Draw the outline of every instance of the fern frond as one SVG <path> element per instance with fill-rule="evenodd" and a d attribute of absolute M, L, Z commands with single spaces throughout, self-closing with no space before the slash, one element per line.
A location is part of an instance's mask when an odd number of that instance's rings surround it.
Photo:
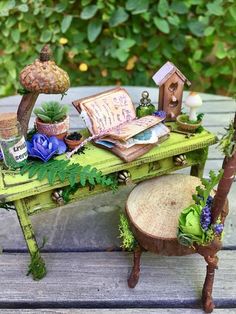
<path fill-rule="evenodd" d="M 38 161 L 31 161 L 25 164 L 20 170 L 20 174 L 23 175 L 27 172 L 29 178 L 36 176 L 39 181 L 47 179 L 49 184 L 52 185 L 58 180 L 62 182 L 68 181 L 71 187 L 75 187 L 78 183 L 82 186 L 90 185 L 92 187 L 99 184 L 105 187 L 110 187 L 114 190 L 116 190 L 118 185 L 116 176 L 110 175 L 105 176 L 99 171 L 90 165 L 82 166 L 79 164 L 70 164 L 70 160 L 61 160 L 53 159 L 45 163 Z"/>

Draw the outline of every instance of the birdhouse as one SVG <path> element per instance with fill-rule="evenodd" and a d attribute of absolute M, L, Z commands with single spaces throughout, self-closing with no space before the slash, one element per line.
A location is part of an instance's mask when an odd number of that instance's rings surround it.
<path fill-rule="evenodd" d="M 174 64 L 168 61 L 156 72 L 152 78 L 159 87 L 159 93 L 158 110 L 164 110 L 167 114 L 167 121 L 175 121 L 177 116 L 181 113 L 181 109 L 183 92 L 185 82 L 189 86 L 191 85 L 190 81 L 186 78 Z"/>

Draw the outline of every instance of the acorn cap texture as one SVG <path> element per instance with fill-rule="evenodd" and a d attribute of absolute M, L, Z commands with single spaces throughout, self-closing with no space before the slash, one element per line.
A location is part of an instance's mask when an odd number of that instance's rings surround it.
<path fill-rule="evenodd" d="M 27 90 L 31 92 L 35 92 L 49 94 L 58 94 L 63 93 L 69 89 L 70 83 L 69 77 L 67 73 L 55 64 L 54 60 L 50 60 L 51 54 L 49 47 L 46 45 L 41 51 L 40 55 L 40 59 L 36 59 L 33 63 L 25 67 L 20 73 L 20 82 L 23 87 Z"/>

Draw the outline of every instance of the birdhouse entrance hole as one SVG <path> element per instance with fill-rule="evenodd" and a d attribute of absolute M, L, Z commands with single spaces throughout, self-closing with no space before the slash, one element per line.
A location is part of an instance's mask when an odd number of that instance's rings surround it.
<path fill-rule="evenodd" d="M 173 93 L 177 90 L 178 86 L 178 82 L 174 82 L 176 83 L 171 83 L 169 87 L 168 86 L 169 91 Z"/>

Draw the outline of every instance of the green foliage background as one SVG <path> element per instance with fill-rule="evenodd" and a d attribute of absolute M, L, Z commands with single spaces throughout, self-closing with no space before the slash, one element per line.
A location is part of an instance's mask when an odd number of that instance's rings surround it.
<path fill-rule="evenodd" d="M 53 49 L 56 62 L 68 71 L 73 86 L 92 85 L 111 85 L 115 84 L 130 85 L 144 85 L 155 86 L 150 76 L 167 60 L 173 61 L 193 83 L 193 90 L 233 95 L 236 91 L 235 77 L 236 73 L 236 44 L 235 40 L 236 18 L 236 4 L 234 0 L 225 1 L 221 0 L 208 1 L 202 0 L 185 0 L 181 1 L 153 0 L 83 0 L 79 1 L 71 0 L 2 0 L 0 6 L 0 96 L 13 94 L 19 86 L 18 75 L 21 69 L 27 64 L 33 61 L 44 44 L 50 42 Z"/>

